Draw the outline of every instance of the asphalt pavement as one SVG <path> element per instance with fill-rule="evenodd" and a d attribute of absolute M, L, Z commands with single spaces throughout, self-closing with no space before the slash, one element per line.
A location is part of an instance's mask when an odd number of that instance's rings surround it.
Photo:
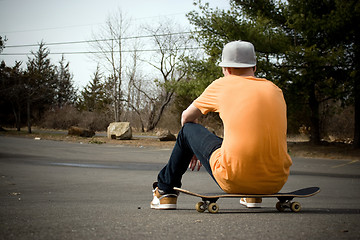
<path fill-rule="evenodd" d="M 240 205 L 238 199 L 222 199 L 218 201 L 220 212 L 216 214 L 198 213 L 195 209 L 198 198 L 182 194 L 178 200 L 178 209 L 163 211 L 150 209 L 149 205 L 152 198 L 151 188 L 158 172 L 168 160 L 171 149 L 148 148 L 106 144 L 83 144 L 0 136 L 0 239 L 228 239 L 360 239 L 360 160 L 341 160 L 294 158 L 289 179 L 282 191 L 286 192 L 306 187 L 319 186 L 322 192 L 312 197 L 296 200 L 302 204 L 302 210 L 298 214 L 287 211 L 280 213 L 275 209 L 276 199 L 264 199 L 262 209 L 246 209 Z M 198 192 L 219 192 L 218 188 L 205 171 L 195 172 L 188 171 L 183 177 L 183 188 Z"/>

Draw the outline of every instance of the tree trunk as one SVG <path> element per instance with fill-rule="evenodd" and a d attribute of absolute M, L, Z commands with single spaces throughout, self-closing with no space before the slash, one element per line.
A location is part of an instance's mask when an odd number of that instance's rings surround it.
<path fill-rule="evenodd" d="M 354 136 L 353 147 L 356 148 L 360 148 L 360 72 L 359 74 L 360 68 L 360 45 L 359 47 L 360 41 L 360 33 L 358 32 L 356 33 L 355 46 L 355 50 L 354 48 L 355 56 L 354 60 L 355 64 L 355 74 L 353 82 L 354 85 L 353 90 L 354 88 L 354 106 L 355 110 L 354 123 Z"/>
<path fill-rule="evenodd" d="M 28 133 L 32 134 L 30 133 L 32 133 L 31 126 L 31 111 L 30 106 L 31 108 L 30 104 L 31 106 L 30 101 L 30 99 L 27 99 L 27 119 Z"/>
<path fill-rule="evenodd" d="M 320 143 L 320 128 L 319 109 L 319 103 L 317 99 L 316 98 L 315 88 L 315 84 L 312 84 L 309 94 L 309 105 L 311 112 L 310 118 L 311 122 L 310 131 L 311 136 L 310 137 L 310 141 L 312 144 L 319 145 Z"/>
<path fill-rule="evenodd" d="M 17 116 L 18 115 L 16 126 L 17 128 L 17 131 L 20 131 L 21 129 L 21 109 L 19 105 L 18 112 Z"/>
<path fill-rule="evenodd" d="M 152 103 L 153 105 L 150 112 L 148 119 L 147 126 L 147 132 L 151 131 L 155 128 L 154 121 L 156 108 L 155 105 L 157 103 Z"/>
<path fill-rule="evenodd" d="M 167 93 L 164 99 L 166 100 L 162 103 L 162 104 L 156 116 L 156 109 L 155 102 L 150 115 L 149 120 L 147 131 L 152 131 L 157 126 L 160 121 L 165 109 L 170 102 L 174 93 L 175 92 L 169 92 L 171 93 Z"/>
<path fill-rule="evenodd" d="M 20 106 L 17 110 L 16 108 L 13 102 L 12 104 L 12 108 L 15 119 L 15 123 L 16 125 L 17 131 L 20 131 L 21 129 L 21 111 Z"/>
<path fill-rule="evenodd" d="M 353 144 L 354 148 L 360 148 L 360 78 L 357 76 L 360 76 L 359 74 L 355 74 L 357 75 L 355 79 L 354 80 L 354 103 L 355 107 L 354 126 L 354 139 Z"/>

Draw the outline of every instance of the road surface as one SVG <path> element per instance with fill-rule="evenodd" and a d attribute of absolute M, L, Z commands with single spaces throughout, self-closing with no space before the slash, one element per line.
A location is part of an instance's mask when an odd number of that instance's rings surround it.
<path fill-rule="evenodd" d="M 276 199 L 264 199 L 262 209 L 249 210 L 241 206 L 237 199 L 219 199 L 220 210 L 219 214 L 200 213 L 196 212 L 194 206 L 199 199 L 182 194 L 178 200 L 178 210 L 169 211 L 150 210 L 149 205 L 152 198 L 151 187 L 159 171 L 167 161 L 171 149 L 141 148 L 107 144 L 83 144 L 0 136 L 0 239 L 170 239 L 331 239 L 360 239 L 360 161 L 294 158 L 289 179 L 282 191 L 288 191 L 311 186 L 319 186 L 322 192 L 313 197 L 298 200 L 302 205 L 302 211 L 298 213 L 285 212 L 280 214 L 275 208 Z M 205 171 L 195 172 L 188 171 L 184 176 L 183 188 L 199 192 L 219 192 L 218 187 L 212 181 Z"/>

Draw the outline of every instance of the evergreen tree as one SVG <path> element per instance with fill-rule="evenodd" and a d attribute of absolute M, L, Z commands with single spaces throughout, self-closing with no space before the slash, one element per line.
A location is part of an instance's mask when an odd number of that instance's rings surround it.
<path fill-rule="evenodd" d="M 92 112 L 99 112 L 106 111 L 111 101 L 110 101 L 109 97 L 107 97 L 105 89 L 105 86 L 103 82 L 103 77 L 99 67 L 98 65 L 96 72 L 95 72 L 91 82 L 85 87 L 81 93 L 81 97 L 79 105 L 79 109 Z"/>
<path fill-rule="evenodd" d="M 28 58 L 27 66 L 27 70 L 25 74 L 24 83 L 24 94 L 26 105 L 27 118 L 28 132 L 31 134 L 32 118 L 37 112 L 37 118 L 40 119 L 42 114 L 47 108 L 53 104 L 54 100 L 56 86 L 55 67 L 51 62 L 49 58 L 50 51 L 46 48 L 44 43 L 42 41 L 39 45 L 39 49 L 36 53 L 32 52 L 33 58 Z"/>
<path fill-rule="evenodd" d="M 13 120 L 11 116 L 13 116 L 15 121 L 15 125 L 18 131 L 20 131 L 22 121 L 21 121 L 24 109 L 23 106 L 25 102 L 24 95 L 24 71 L 20 67 L 23 62 L 15 62 L 15 65 L 12 67 L 7 67 L 3 60 L 0 65 L 0 106 L 1 110 L 0 117 L 1 120 L 0 124 L 12 124 Z"/>
<path fill-rule="evenodd" d="M 349 65 L 349 56 L 359 56 L 356 52 L 357 47 L 356 38 L 352 35 L 358 36 L 358 26 L 357 22 L 360 8 L 359 1 L 349 1 L 345 3 L 339 0 L 322 0 L 318 1 L 290 0 L 285 2 L 280 0 L 233 0 L 231 10 L 227 11 L 216 9 L 211 9 L 208 4 L 198 3 L 201 13 L 194 11 L 188 14 L 190 22 L 195 25 L 198 31 L 197 40 L 203 44 L 213 63 L 220 59 L 222 46 L 228 41 L 237 40 L 245 40 L 253 42 L 258 53 L 258 76 L 267 78 L 273 81 L 283 89 L 289 108 L 289 121 L 303 117 L 302 121 L 308 121 L 311 127 L 311 141 L 316 144 L 320 143 L 321 134 L 320 130 L 319 107 L 321 102 L 331 99 L 349 99 L 349 94 L 347 86 L 351 85 L 351 77 L 357 73 L 356 68 Z M 348 30 L 342 37 L 339 33 L 342 28 Z M 358 84 L 354 84 L 353 90 L 357 89 Z M 357 58 L 353 57 L 352 65 Z"/>
<path fill-rule="evenodd" d="M 66 63 L 63 55 L 62 57 L 57 68 L 56 66 L 56 87 L 55 91 L 56 93 L 54 97 L 55 97 L 55 103 L 58 108 L 60 108 L 67 104 L 72 104 L 75 102 L 76 98 L 76 91 L 73 85 L 72 76 L 69 69 L 69 62 Z"/>
<path fill-rule="evenodd" d="M 2 36 L 0 36 L 0 54 L 5 47 L 5 43 L 7 39 L 6 38 L 4 39 L 3 40 Z"/>

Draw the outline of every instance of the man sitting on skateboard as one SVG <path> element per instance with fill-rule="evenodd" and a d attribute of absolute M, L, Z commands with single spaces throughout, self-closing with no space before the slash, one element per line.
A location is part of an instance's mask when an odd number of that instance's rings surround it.
<path fill-rule="evenodd" d="M 223 70 L 224 77 L 218 79 L 211 83 L 199 97 L 182 113 L 181 122 L 182 126 L 168 163 L 158 174 L 158 182 L 154 183 L 153 198 L 150 208 L 159 209 L 176 209 L 177 194 L 172 187 L 181 187 L 181 178 L 189 166 L 192 170 L 204 167 L 225 193 L 257 194 L 270 194 L 278 192 L 283 186 L 287 180 L 292 162 L 287 152 L 286 133 L 287 129 L 286 106 L 281 89 L 268 80 L 255 77 L 256 63 L 256 57 L 254 47 L 251 43 L 243 41 L 234 41 L 225 45 L 222 54 L 222 60 L 219 65 Z M 209 112 L 218 112 L 224 126 L 224 138 L 219 138 L 201 125 L 196 123 L 200 116 Z M 261 199 L 248 199 L 241 199 L 241 203 L 248 207 L 260 207 Z"/>

